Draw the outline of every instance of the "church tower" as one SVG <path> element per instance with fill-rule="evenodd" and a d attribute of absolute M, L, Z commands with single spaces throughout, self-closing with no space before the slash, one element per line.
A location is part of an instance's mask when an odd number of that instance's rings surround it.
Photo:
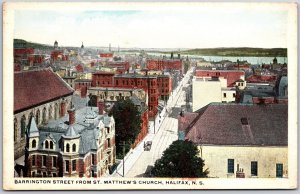
<path fill-rule="evenodd" d="M 54 45 L 54 50 L 57 50 L 58 48 L 58 44 L 57 40 L 55 40 Z"/>

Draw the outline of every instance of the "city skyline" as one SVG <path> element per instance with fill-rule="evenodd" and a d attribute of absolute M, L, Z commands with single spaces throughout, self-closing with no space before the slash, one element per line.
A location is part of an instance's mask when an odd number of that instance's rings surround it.
<path fill-rule="evenodd" d="M 14 38 L 24 39 L 29 41 L 52 45 L 56 39 L 60 45 L 67 46 L 81 46 L 81 41 L 86 46 L 106 46 L 111 43 L 113 47 L 130 48 L 138 47 L 141 48 L 204 48 L 227 47 L 251 47 L 274 48 L 287 48 L 287 28 L 288 14 L 284 10 L 272 9 L 265 10 L 261 9 L 251 10 L 245 7 L 238 8 L 233 6 L 226 10 L 224 7 L 218 7 L 206 10 L 204 6 L 196 9 L 186 10 L 169 9 L 171 10 L 116 10 L 112 11 L 104 10 L 72 11 L 54 10 L 19 10 L 15 12 L 15 21 Z"/>

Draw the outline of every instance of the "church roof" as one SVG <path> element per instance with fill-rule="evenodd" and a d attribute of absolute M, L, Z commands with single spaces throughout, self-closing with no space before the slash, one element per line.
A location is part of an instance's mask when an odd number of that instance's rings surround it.
<path fill-rule="evenodd" d="M 14 72 L 14 113 L 17 113 L 35 106 L 37 106 L 62 97 L 72 95 L 74 90 L 55 73 L 49 69 L 43 69 L 41 70 L 28 71 L 20 72 Z"/>

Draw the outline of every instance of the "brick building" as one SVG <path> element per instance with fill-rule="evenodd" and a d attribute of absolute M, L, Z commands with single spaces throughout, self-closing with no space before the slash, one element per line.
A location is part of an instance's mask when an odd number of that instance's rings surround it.
<path fill-rule="evenodd" d="M 159 95 L 161 100 L 167 101 L 171 95 L 172 91 L 172 80 L 169 75 L 166 75 L 162 74 L 157 76 L 157 83 Z"/>
<path fill-rule="evenodd" d="M 235 82 L 241 79 L 244 80 L 245 80 L 245 73 L 244 71 L 232 70 L 203 70 L 197 69 L 194 75 L 197 77 L 205 78 L 206 77 L 222 77 L 226 79 L 227 81 L 227 87 L 233 87 L 235 86 Z"/>
<path fill-rule="evenodd" d="M 92 74 L 92 87 L 114 87 L 114 77 L 115 73 L 113 72 L 105 72 L 101 71 L 103 72 L 97 72 Z"/>
<path fill-rule="evenodd" d="M 174 70 L 178 70 L 182 73 L 183 68 L 182 61 L 183 60 L 177 59 L 173 59 L 169 60 L 165 59 L 161 59 L 157 60 L 151 59 L 146 61 L 146 66 L 148 70 L 168 70 L 166 71 Z"/>
<path fill-rule="evenodd" d="M 157 113 L 158 101 L 159 98 L 167 100 L 171 94 L 172 90 L 172 81 L 170 75 L 151 75 L 145 74 L 147 75 L 133 74 L 122 74 L 116 75 L 111 72 L 97 72 L 92 75 L 92 87 L 109 87 L 133 89 L 136 88 L 143 89 L 148 95 L 148 103 L 149 117 L 155 117 Z"/>
<path fill-rule="evenodd" d="M 78 91 L 80 93 L 81 97 L 86 97 L 87 93 L 87 89 L 91 87 L 91 84 L 92 80 L 90 79 L 78 79 L 74 81 L 74 87 L 75 91 Z"/>
<path fill-rule="evenodd" d="M 28 128 L 26 149 L 25 166 L 27 167 L 27 171 L 26 175 L 29 177 L 100 177 L 108 175 L 110 170 L 115 161 L 115 124 L 113 118 L 103 114 L 102 106 L 97 107 L 85 107 L 76 111 L 76 113 L 74 108 L 68 110 L 69 115 L 57 120 L 53 120 L 43 127 L 37 127 L 34 116 L 32 117 L 31 122 Z"/>
<path fill-rule="evenodd" d="M 140 88 L 144 90 L 148 95 L 148 103 L 149 117 L 155 117 L 158 111 L 157 106 L 158 108 L 158 103 L 159 93 L 157 85 L 157 76 L 148 75 L 144 76 L 137 74 L 122 74 L 120 75 L 115 75 L 114 78 L 114 87 L 125 88 Z"/>
<path fill-rule="evenodd" d="M 67 113 L 67 110 L 70 106 L 73 93 L 73 89 L 56 74 L 50 69 L 39 70 L 22 72 L 15 72 L 14 75 L 14 154 L 15 160 L 23 155 L 24 155 L 24 150 L 26 139 L 25 135 L 26 129 L 32 116 L 35 116 L 36 124 L 39 126 L 45 124 L 52 119 L 56 119 L 63 116 Z"/>

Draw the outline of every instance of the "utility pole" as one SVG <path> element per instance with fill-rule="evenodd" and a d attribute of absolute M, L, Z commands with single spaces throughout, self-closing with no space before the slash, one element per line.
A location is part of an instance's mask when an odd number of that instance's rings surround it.
<path fill-rule="evenodd" d="M 125 144 L 126 146 L 125 142 L 124 140 L 122 144 L 118 144 L 123 147 L 123 178 L 125 175 Z"/>

